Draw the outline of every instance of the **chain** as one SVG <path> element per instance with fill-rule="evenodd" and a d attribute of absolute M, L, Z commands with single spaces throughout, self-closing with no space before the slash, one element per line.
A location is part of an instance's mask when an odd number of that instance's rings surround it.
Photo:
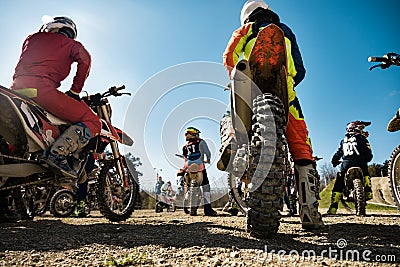
<path fill-rule="evenodd" d="M 37 161 L 25 159 L 25 158 L 18 157 L 7 155 L 0 153 L 0 157 L 11 159 L 17 160 L 20 161 L 33 163 L 37 163 Z"/>
<path fill-rule="evenodd" d="M 44 182 L 53 181 L 54 181 L 54 177 L 50 177 L 50 178 L 43 179 L 29 182 L 21 183 L 19 183 L 15 185 L 10 185 L 5 187 L 1 187 L 0 190 L 1 191 L 3 191 L 16 188 L 23 186 L 33 185 L 36 184 L 40 184 Z"/>

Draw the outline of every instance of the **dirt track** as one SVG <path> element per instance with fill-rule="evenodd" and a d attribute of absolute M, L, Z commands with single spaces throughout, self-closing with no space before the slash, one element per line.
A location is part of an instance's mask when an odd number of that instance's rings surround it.
<path fill-rule="evenodd" d="M 246 220 L 244 216 L 232 217 L 221 212 L 218 217 L 203 217 L 201 211 L 199 216 L 193 217 L 186 215 L 180 210 L 174 213 L 165 212 L 157 214 L 152 210 L 134 211 L 133 217 L 123 223 L 111 223 L 95 212 L 91 218 L 80 219 L 74 218 L 58 219 L 47 215 L 28 221 L 11 224 L 0 224 L 0 266 L 104 266 L 107 260 L 114 258 L 122 266 L 265 266 L 269 265 L 280 266 L 327 266 L 331 265 L 364 266 L 383 265 L 377 261 L 385 259 L 387 265 L 397 266 L 400 262 L 400 213 L 375 213 L 362 218 L 343 213 L 334 217 L 323 217 L 326 225 L 320 232 L 308 232 L 301 229 L 298 217 L 283 217 L 279 231 L 275 238 L 268 240 L 259 240 L 249 237 L 245 230 Z M 358 260 L 342 261 L 347 258 Z M 126 265 L 122 265 L 125 258 Z"/>

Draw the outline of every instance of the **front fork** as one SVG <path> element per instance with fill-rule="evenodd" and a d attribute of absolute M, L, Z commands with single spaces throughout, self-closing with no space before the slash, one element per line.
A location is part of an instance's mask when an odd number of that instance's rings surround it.
<path fill-rule="evenodd" d="M 125 187 L 129 187 L 129 183 L 124 170 L 123 165 L 123 156 L 120 155 L 119 150 L 115 141 L 111 141 L 110 143 L 114 160 L 114 163 L 116 168 L 119 175 L 123 180 L 123 183 Z"/>
<path fill-rule="evenodd" d="M 115 165 L 119 176 L 123 179 L 123 184 L 125 187 L 129 187 L 129 183 L 124 170 L 123 165 L 123 158 L 120 154 L 116 141 L 111 140 L 110 143 Z M 111 121 L 105 104 L 101 106 L 103 116 L 105 120 L 111 124 Z"/>

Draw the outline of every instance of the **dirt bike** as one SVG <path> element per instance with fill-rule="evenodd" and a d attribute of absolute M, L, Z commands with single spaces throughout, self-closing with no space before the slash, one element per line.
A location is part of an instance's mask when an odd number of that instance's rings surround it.
<path fill-rule="evenodd" d="M 0 85 L 0 108 L 2 112 L 0 118 L 0 134 L 13 150 L 0 154 L 0 193 L 5 196 L 11 192 L 16 204 L 18 214 L 25 214 L 27 205 L 22 199 L 20 188 L 28 186 L 45 186 L 49 185 L 60 186 L 66 183 L 72 183 L 76 182 L 61 175 L 55 170 L 40 163 L 44 153 L 50 146 L 70 124 L 57 118 L 46 111 L 28 97 L 26 89 L 18 90 L 10 90 Z M 102 121 L 102 129 L 99 135 L 91 139 L 89 143 L 82 151 L 79 156 L 78 180 L 82 178 L 85 164 L 89 151 L 93 151 L 101 156 L 108 144 L 111 148 L 112 156 L 102 162 L 101 171 L 98 177 L 98 186 L 97 195 L 101 213 L 111 221 L 121 221 L 130 217 L 138 197 L 139 186 L 137 178 L 133 177 L 126 166 L 125 158 L 119 152 L 118 143 L 130 146 L 134 143 L 128 135 L 111 124 L 111 107 L 107 100 L 108 96 L 120 96 L 127 93 L 119 92 L 126 87 L 112 87 L 102 94 L 100 93 L 82 98 L 93 110 Z M 69 155 L 68 160 L 75 163 L 78 159 Z"/>
<path fill-rule="evenodd" d="M 200 165 L 196 163 L 190 163 L 189 161 L 189 166 L 185 170 L 181 169 L 177 176 L 183 176 L 184 182 L 184 188 L 186 188 L 186 192 L 184 194 L 183 206 L 185 214 L 189 214 L 192 216 L 196 216 L 198 207 L 200 206 L 203 194 L 201 187 L 203 180 L 203 175 L 202 171 L 204 167 L 204 163 Z M 183 155 L 176 154 L 176 156 L 183 158 Z"/>
<path fill-rule="evenodd" d="M 352 167 L 347 170 L 344 179 L 344 185 L 343 193 L 340 200 L 344 207 L 348 210 L 355 213 L 359 216 L 364 216 L 366 213 L 366 199 L 364 187 L 364 177 L 362 169 L 359 167 Z"/>
<path fill-rule="evenodd" d="M 290 171 L 290 167 L 285 132 L 289 110 L 286 68 L 286 55 L 284 51 L 285 47 L 283 33 L 276 25 L 270 24 L 258 33 L 267 35 L 272 32 L 274 37 L 257 38 L 254 46 L 263 49 L 253 49 L 248 60 L 242 60 L 237 63 L 232 73 L 233 83 L 230 89 L 230 111 L 221 123 L 220 133 L 222 144 L 220 151 L 220 158 L 217 165 L 219 169 L 229 172 L 228 181 L 232 196 L 242 211 L 247 214 L 247 229 L 253 235 L 259 237 L 267 237 L 277 232 L 281 216 L 280 211 L 283 207 L 284 182 Z M 274 63 L 261 69 L 259 60 L 270 62 L 266 54 L 275 56 L 270 58 Z M 269 48 L 265 45 L 269 41 L 279 45 Z M 274 55 L 274 48 L 280 51 Z M 261 43 L 266 39 L 266 43 Z"/>
<path fill-rule="evenodd" d="M 49 184 L 50 185 L 44 186 L 31 186 L 21 187 L 22 198 L 26 204 L 27 211 L 26 214 L 22 214 L 27 217 L 21 219 L 33 219 L 37 215 L 42 215 L 46 213 L 50 209 L 51 205 L 51 200 L 56 192 L 61 188 L 65 186 L 69 186 L 69 184 L 64 185 L 60 187 Z"/>
<path fill-rule="evenodd" d="M 163 212 L 164 208 L 165 210 L 166 208 L 167 212 L 174 212 L 176 211 L 176 207 L 174 201 L 174 199 L 170 196 L 168 194 L 162 193 L 159 197 L 162 199 L 156 200 L 155 212 L 158 213 Z"/>
<path fill-rule="evenodd" d="M 75 185 L 69 188 L 65 187 L 55 192 L 50 201 L 50 212 L 53 216 L 58 217 L 67 217 L 71 215 L 74 211 L 76 207 L 77 203 L 77 197 L 78 185 L 74 184 Z M 87 195 L 85 201 L 84 211 L 86 214 L 90 214 L 91 210 L 98 208 L 97 199 L 97 177 L 100 171 L 100 167 L 95 167 L 92 171 L 87 177 L 88 181 Z"/>
<path fill-rule="evenodd" d="M 22 213 L 18 212 L 17 213 L 20 219 L 25 220 L 29 220 L 33 219 L 37 215 L 42 215 L 46 213 L 49 209 L 50 205 L 50 201 L 52 197 L 57 190 L 58 187 L 48 184 L 50 185 L 36 186 L 22 186 L 18 188 L 14 188 L 10 193 L 8 203 L 9 201 L 9 210 L 15 211 L 22 210 L 26 211 Z M 15 196 L 18 195 L 18 199 L 16 202 L 13 196 Z"/>
<path fill-rule="evenodd" d="M 398 209 L 400 210 L 400 144 L 393 151 L 390 157 L 389 162 L 388 172 L 389 182 L 393 198 Z M 371 70 L 378 67 L 382 69 L 386 69 L 392 66 L 400 66 L 400 55 L 395 53 L 388 53 L 381 57 L 369 57 L 368 60 L 370 62 L 381 62 L 369 68 Z"/>

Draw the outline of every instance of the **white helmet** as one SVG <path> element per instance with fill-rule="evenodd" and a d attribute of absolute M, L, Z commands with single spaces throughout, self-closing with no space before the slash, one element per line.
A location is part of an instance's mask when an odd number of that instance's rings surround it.
<path fill-rule="evenodd" d="M 75 23 L 69 18 L 67 17 L 61 16 L 63 17 L 56 17 L 52 18 L 44 23 L 41 27 L 39 31 L 40 32 L 59 32 L 72 39 L 75 39 L 77 35 L 77 31 Z"/>
<path fill-rule="evenodd" d="M 241 13 L 240 17 L 241 25 L 244 25 L 246 20 L 247 20 L 253 11 L 260 7 L 261 8 L 266 9 L 270 9 L 268 4 L 267 4 L 262 0 L 248 0 L 244 5 L 241 11 Z"/>

